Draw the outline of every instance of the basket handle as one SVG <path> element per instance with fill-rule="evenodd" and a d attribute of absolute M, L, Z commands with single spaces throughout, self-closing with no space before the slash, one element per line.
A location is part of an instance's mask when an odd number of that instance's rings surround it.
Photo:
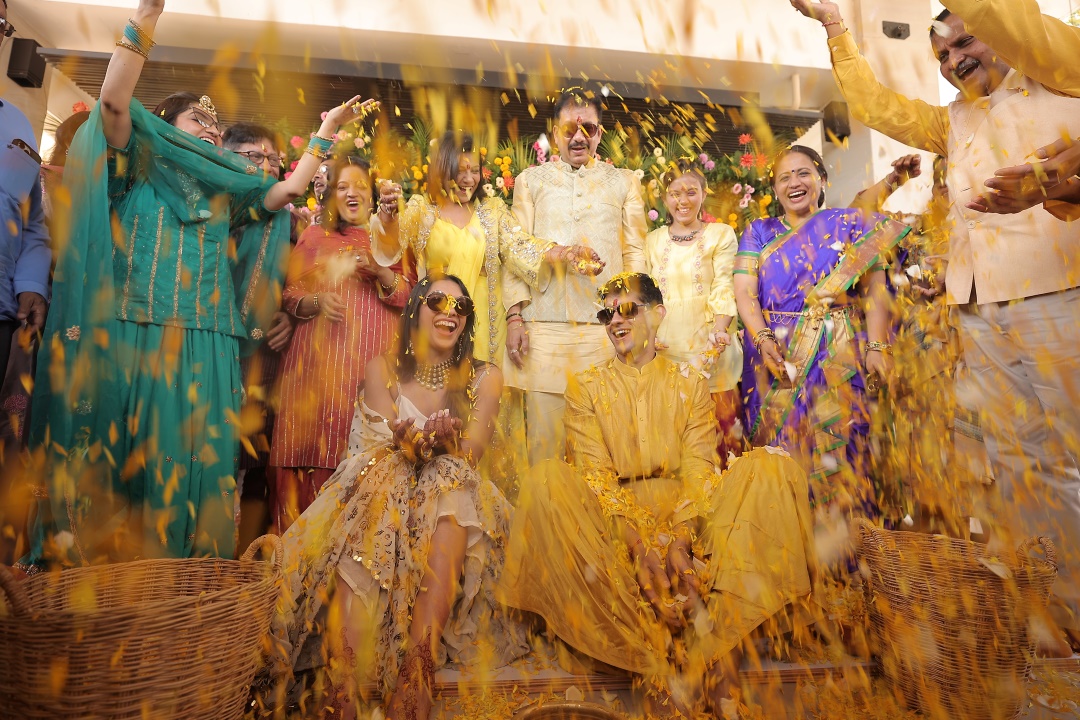
<path fill-rule="evenodd" d="M 1037 546 L 1041 546 L 1044 557 L 1040 559 L 1049 564 L 1056 572 L 1059 568 L 1056 548 L 1053 543 L 1048 537 L 1041 536 L 1026 539 L 1019 546 L 1017 552 L 1018 558 L 1021 564 L 1033 559 L 1030 555 L 1030 551 Z"/>
<path fill-rule="evenodd" d="M 241 557 L 241 561 L 254 561 L 255 555 L 261 550 L 268 549 L 272 551 L 272 559 L 271 564 L 274 571 L 280 573 L 282 568 L 284 557 L 283 545 L 279 536 L 272 534 L 266 534 L 253 541 Z"/>
<path fill-rule="evenodd" d="M 30 602 L 22 585 L 6 567 L 0 565 L 0 589 L 3 590 L 8 602 L 16 615 L 25 615 L 27 616 L 31 614 L 31 607 Z"/>
<path fill-rule="evenodd" d="M 884 548 L 884 543 L 879 529 L 871 522 L 867 519 L 862 517 L 858 517 L 853 519 L 851 524 L 855 531 L 858 538 L 860 547 L 872 543 L 875 548 L 880 550 Z"/>

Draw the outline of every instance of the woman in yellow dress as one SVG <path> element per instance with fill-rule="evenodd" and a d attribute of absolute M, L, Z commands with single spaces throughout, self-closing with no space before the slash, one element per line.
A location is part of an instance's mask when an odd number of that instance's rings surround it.
<path fill-rule="evenodd" d="M 380 265 L 390 266 L 410 250 L 416 259 L 419 279 L 436 270 L 463 279 L 476 305 L 475 358 L 501 365 L 508 321 L 502 299 L 502 272 L 509 271 L 526 281 L 531 287 L 543 289 L 551 266 L 581 274 L 595 275 L 604 267 L 595 251 L 581 246 L 563 247 L 525 233 L 500 198 L 480 198 L 482 159 L 471 135 L 448 132 L 442 136 L 430 165 L 427 194 L 412 195 L 398 219 L 401 186 L 387 181 L 381 185 L 378 211 L 370 222 L 373 256 Z M 508 322 L 521 322 L 520 315 L 511 315 Z"/>
<path fill-rule="evenodd" d="M 663 198 L 671 223 L 649 233 L 645 241 L 646 270 L 656 281 L 664 297 L 668 320 L 658 329 L 657 340 L 671 359 L 690 364 L 707 376 L 718 425 L 718 448 L 721 465 L 725 463 L 729 449 L 737 453 L 739 436 L 736 427 L 741 410 L 737 386 L 742 371 L 743 353 L 737 334 L 731 333 L 731 324 L 737 313 L 732 272 L 739 241 L 731 227 L 723 223 L 705 223 L 700 216 L 708 185 L 704 174 L 692 160 L 681 159 L 662 179 Z"/>

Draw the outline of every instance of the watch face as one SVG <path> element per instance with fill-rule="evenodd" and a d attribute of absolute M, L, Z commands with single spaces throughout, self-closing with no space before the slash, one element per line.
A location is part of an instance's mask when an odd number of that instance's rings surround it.
<path fill-rule="evenodd" d="M 40 165 L 42 161 L 40 156 L 34 149 L 21 139 L 16 138 L 11 141 L 8 147 L 17 148 L 22 151 L 38 164 Z"/>

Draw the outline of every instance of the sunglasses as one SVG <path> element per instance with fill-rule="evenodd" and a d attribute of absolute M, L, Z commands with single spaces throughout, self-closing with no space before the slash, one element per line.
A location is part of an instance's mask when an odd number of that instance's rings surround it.
<path fill-rule="evenodd" d="M 457 315 L 464 317 L 471 315 L 474 309 L 474 305 L 472 299 L 468 297 L 457 297 L 444 294 L 440 292 L 432 292 L 427 295 L 424 301 L 428 308 L 434 312 L 446 314 L 450 309 L 454 309 Z"/>
<path fill-rule="evenodd" d="M 613 320 L 616 312 L 626 319 L 633 319 L 644 309 L 648 309 L 647 305 L 630 301 L 625 301 L 611 307 L 605 307 L 596 313 L 597 320 L 604 326 L 609 325 Z"/>
<path fill-rule="evenodd" d="M 252 164 L 260 165 L 267 160 L 272 167 L 279 167 L 283 166 L 283 160 L 281 156 L 276 154 L 266 154 L 259 151 L 239 151 L 236 153 L 247 157 Z"/>
<path fill-rule="evenodd" d="M 5 37 L 11 37 L 16 32 L 15 28 L 11 23 L 11 22 L 4 18 L 0 18 L 0 36 Z"/>
<path fill-rule="evenodd" d="M 585 123 L 577 123 L 570 122 L 561 124 L 560 130 L 564 137 L 568 139 L 573 138 L 577 133 L 579 128 L 586 138 L 592 138 L 596 136 L 600 129 L 598 124 L 589 122 Z"/>
<path fill-rule="evenodd" d="M 210 129 L 215 129 L 220 132 L 220 126 L 218 122 L 205 113 L 200 111 L 193 107 L 189 108 L 189 110 L 194 118 L 203 128 Z"/>

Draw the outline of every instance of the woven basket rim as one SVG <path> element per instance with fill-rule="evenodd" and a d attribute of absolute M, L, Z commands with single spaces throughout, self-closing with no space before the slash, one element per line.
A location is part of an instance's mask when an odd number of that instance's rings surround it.
<path fill-rule="evenodd" d="M 24 615 L 15 611 L 15 603 L 4 593 L 0 593 L 0 601 L 5 603 L 7 614 L 0 617 L 0 623 L 39 620 L 43 618 L 78 620 L 92 619 L 96 616 L 107 613 L 115 616 L 118 612 L 142 615 L 166 607 L 173 609 L 194 605 L 204 606 L 220 602 L 224 596 L 247 588 L 265 583 L 276 583 L 280 581 L 280 568 L 271 563 L 245 559 L 203 558 L 164 558 L 160 559 L 145 559 L 113 564 L 83 567 L 40 573 L 23 580 L 24 587 L 43 583 L 54 575 L 69 574 L 100 575 L 120 566 L 125 570 L 146 566 L 182 566 L 187 570 L 210 567 L 232 568 L 238 566 L 255 570 L 261 574 L 259 578 L 245 581 L 240 580 L 233 586 L 196 594 L 167 597 L 140 604 L 123 607 L 107 606 L 92 609 L 66 610 L 54 610 L 37 607 L 32 596 L 24 592 L 24 597 L 30 607 L 30 612 Z"/>

